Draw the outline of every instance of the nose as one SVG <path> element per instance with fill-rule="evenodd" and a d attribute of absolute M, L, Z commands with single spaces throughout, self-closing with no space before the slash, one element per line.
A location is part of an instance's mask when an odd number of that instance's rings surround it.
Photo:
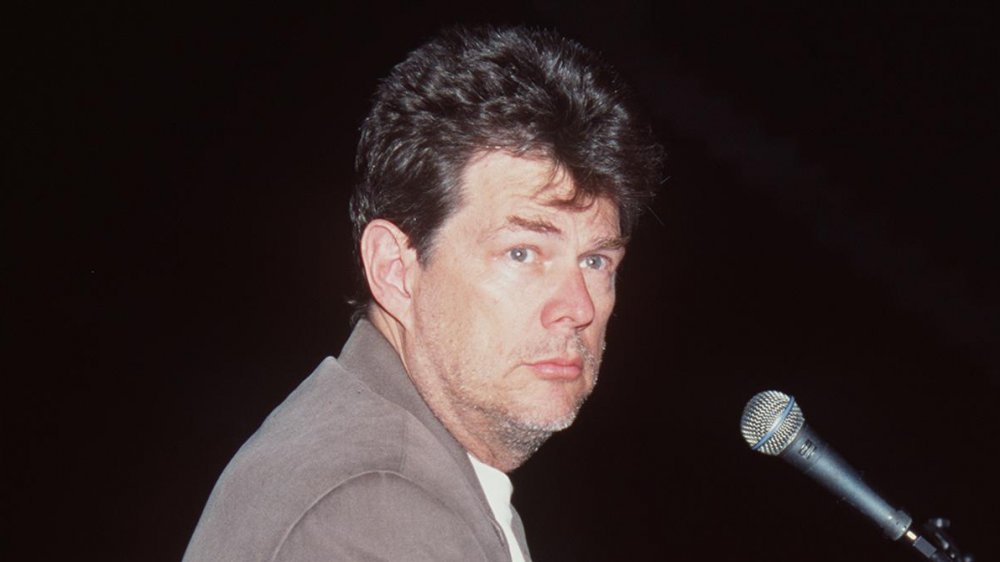
<path fill-rule="evenodd" d="M 542 311 L 542 321 L 545 328 L 562 325 L 576 329 L 585 327 L 593 322 L 595 315 L 595 306 L 590 290 L 587 286 L 583 271 L 577 266 L 573 266 L 560 276 L 554 285 L 555 289 L 551 294 Z"/>

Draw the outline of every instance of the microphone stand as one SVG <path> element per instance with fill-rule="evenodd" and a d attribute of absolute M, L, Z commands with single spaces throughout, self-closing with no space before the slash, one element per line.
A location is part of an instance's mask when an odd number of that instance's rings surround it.
<path fill-rule="evenodd" d="M 943 518 L 931 518 L 923 526 L 930 540 L 914 533 L 912 529 L 906 531 L 901 538 L 905 543 L 911 546 L 926 559 L 935 562 L 974 562 L 973 555 L 966 553 L 962 555 L 947 530 L 950 526 L 950 521 Z"/>

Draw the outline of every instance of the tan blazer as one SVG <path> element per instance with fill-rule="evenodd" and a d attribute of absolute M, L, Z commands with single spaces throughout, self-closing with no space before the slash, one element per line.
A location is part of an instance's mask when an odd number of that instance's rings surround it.
<path fill-rule="evenodd" d="M 369 322 L 361 320 L 337 359 L 327 358 L 268 418 L 232 459 L 215 486 L 185 554 L 183 562 L 316 561 L 510 561 L 505 539 L 492 514 L 464 449 L 438 421 L 412 385 L 394 349 Z M 520 519 L 515 512 L 514 530 L 526 559 L 530 561 Z"/>

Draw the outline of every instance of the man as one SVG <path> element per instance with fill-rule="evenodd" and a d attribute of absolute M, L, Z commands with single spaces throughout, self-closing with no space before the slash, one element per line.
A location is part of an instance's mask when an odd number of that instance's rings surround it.
<path fill-rule="evenodd" d="M 186 554 L 185 560 L 436 560 L 473 561 L 530 560 L 520 520 L 510 506 L 511 485 L 505 474 L 519 466 L 554 432 L 568 427 L 596 383 L 607 323 L 615 301 L 615 273 L 624 256 L 626 240 L 642 201 L 657 178 L 660 151 L 624 104 L 621 84 L 593 53 L 557 35 L 528 29 L 449 30 L 409 55 L 380 86 L 361 135 L 356 166 L 361 178 L 350 207 L 366 293 L 356 327 L 338 359 L 327 359 L 270 417 L 238 453 L 217 483 Z"/>

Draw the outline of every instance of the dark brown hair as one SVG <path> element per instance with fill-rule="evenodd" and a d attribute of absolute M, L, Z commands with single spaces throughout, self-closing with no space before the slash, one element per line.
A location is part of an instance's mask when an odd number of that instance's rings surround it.
<path fill-rule="evenodd" d="M 627 90 L 613 70 L 590 50 L 553 32 L 519 27 L 507 28 L 451 28 L 409 54 L 378 87 L 372 109 L 362 126 L 355 167 L 359 178 L 350 206 L 356 250 L 365 226 L 376 217 L 391 221 L 407 234 L 422 263 L 431 257 L 435 232 L 460 203 L 460 177 L 472 157 L 488 149 L 547 158 L 570 175 L 580 197 L 590 200 L 605 196 L 618 205 L 622 235 L 629 235 L 644 202 L 659 179 L 662 151 L 628 105 Z M 360 303 L 367 301 L 367 284 Z"/>

